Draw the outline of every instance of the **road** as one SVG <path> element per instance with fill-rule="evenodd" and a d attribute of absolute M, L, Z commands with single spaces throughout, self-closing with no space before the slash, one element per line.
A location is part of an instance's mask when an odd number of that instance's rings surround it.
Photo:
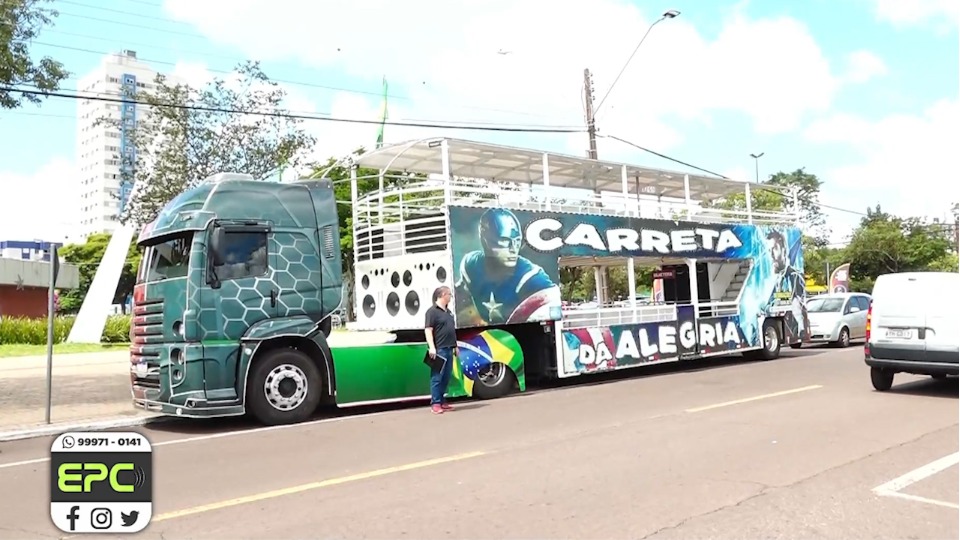
<path fill-rule="evenodd" d="M 595 384 L 562 387 L 485 402 L 465 402 L 454 412 L 435 417 L 421 406 L 363 412 L 282 428 L 252 429 L 243 422 L 171 422 L 136 429 L 154 441 L 154 519 L 141 538 L 568 538 L 956 538 L 958 534 L 958 381 L 899 375 L 891 393 L 873 392 L 859 346 L 848 349 L 787 351 L 779 361 L 732 363 L 704 369 L 660 370 L 644 377 L 607 376 Z M 39 538 L 64 536 L 49 521 L 47 452 L 51 438 L 0 443 L 0 538 Z M 874 494 L 872 490 L 901 477 L 894 488 L 909 497 Z M 955 464 L 941 471 L 923 467 L 946 456 Z"/>

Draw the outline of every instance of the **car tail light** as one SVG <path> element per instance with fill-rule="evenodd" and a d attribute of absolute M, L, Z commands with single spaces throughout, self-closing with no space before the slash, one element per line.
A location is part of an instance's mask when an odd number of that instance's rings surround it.
<path fill-rule="evenodd" d="M 867 356 L 870 352 L 870 343 L 872 320 L 872 309 L 873 299 L 871 298 L 869 302 L 866 317 L 865 334 L 864 351 Z"/>

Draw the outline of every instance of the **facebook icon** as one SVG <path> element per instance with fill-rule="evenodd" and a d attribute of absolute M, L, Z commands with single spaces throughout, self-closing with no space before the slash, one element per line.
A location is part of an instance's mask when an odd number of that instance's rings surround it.
<path fill-rule="evenodd" d="M 79 510 L 79 506 L 72 506 L 70 511 L 66 516 L 70 523 L 70 530 L 73 531 L 75 530 L 75 524 L 79 516 L 77 512 Z"/>

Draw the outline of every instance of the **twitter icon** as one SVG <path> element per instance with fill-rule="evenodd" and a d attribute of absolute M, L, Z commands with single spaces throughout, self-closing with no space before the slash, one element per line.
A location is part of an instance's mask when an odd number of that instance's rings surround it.
<path fill-rule="evenodd" d="M 137 521 L 139 516 L 139 512 L 135 510 L 128 513 L 121 512 L 121 519 L 123 527 L 129 527 L 134 525 Z"/>

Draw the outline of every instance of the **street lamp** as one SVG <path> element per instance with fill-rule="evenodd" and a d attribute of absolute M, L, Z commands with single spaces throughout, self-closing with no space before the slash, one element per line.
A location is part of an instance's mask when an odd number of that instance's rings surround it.
<path fill-rule="evenodd" d="M 755 173 L 756 177 L 755 181 L 759 184 L 759 158 L 763 156 L 765 152 L 762 152 L 758 154 L 752 154 L 751 152 L 750 156 L 755 159 Z"/>
<path fill-rule="evenodd" d="M 663 13 L 662 16 L 651 24 L 643 36 L 611 85 L 593 112 L 594 116 L 595 116 L 613 89 L 639 49 L 655 25 L 666 19 L 673 19 L 681 14 L 678 10 L 671 9 Z"/>

